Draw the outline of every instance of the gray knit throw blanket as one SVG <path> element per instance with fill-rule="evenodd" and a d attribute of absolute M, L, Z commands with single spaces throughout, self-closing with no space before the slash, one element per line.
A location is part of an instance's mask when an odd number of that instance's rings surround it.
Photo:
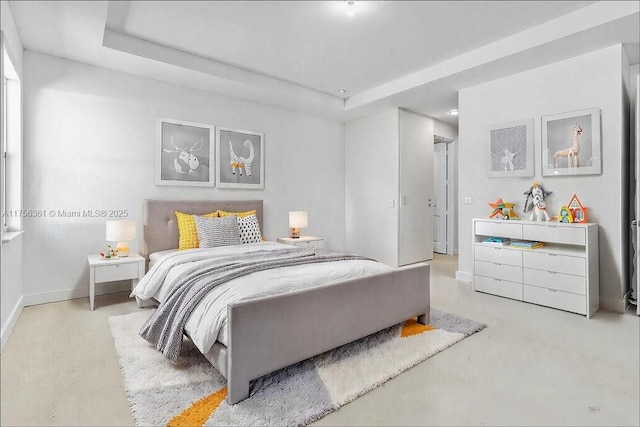
<path fill-rule="evenodd" d="M 181 349 L 185 325 L 189 317 L 197 305 L 208 292 L 217 286 L 234 279 L 256 272 L 276 268 L 306 264 L 347 260 L 362 260 L 369 259 L 359 256 L 332 252 L 290 248 L 273 251 L 260 251 L 248 254 L 219 258 L 211 263 L 197 264 L 192 268 L 188 269 L 178 282 L 174 284 L 164 301 L 145 323 L 140 331 L 140 335 L 155 346 L 165 357 L 174 362 L 178 360 Z"/>

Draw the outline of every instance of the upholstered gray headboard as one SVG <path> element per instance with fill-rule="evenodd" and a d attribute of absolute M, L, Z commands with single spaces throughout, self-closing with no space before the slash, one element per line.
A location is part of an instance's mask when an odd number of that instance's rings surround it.
<path fill-rule="evenodd" d="M 261 229 L 264 234 L 263 221 L 263 200 L 230 201 L 208 200 L 145 200 L 143 208 L 143 244 L 141 250 L 141 255 L 148 259 L 149 254 L 162 250 L 177 249 L 179 236 L 175 211 L 200 215 L 219 210 L 238 212 L 255 210 Z"/>

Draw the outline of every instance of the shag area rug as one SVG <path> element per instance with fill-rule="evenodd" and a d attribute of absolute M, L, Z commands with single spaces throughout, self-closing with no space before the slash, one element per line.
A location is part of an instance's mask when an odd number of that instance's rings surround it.
<path fill-rule="evenodd" d="M 140 426 L 254 426 L 285 426 L 307 425 L 382 384 L 392 378 L 485 327 L 479 323 L 432 309 L 430 325 L 421 325 L 414 319 L 408 321 L 260 378 L 251 382 L 251 397 L 235 405 L 226 404 L 226 380 L 204 357 L 188 339 L 184 341 L 181 358 L 187 365 L 178 369 L 150 344 L 137 334 L 152 311 L 146 310 L 109 318 L 123 377 L 124 385 L 136 424 Z"/>

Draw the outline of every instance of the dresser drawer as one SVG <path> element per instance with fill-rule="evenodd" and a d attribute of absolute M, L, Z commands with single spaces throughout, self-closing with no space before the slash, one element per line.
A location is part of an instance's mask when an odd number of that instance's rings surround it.
<path fill-rule="evenodd" d="M 311 240 L 309 241 L 303 241 L 295 242 L 294 245 L 296 247 L 309 248 L 313 248 L 324 249 L 325 247 L 325 241 L 323 240 Z"/>
<path fill-rule="evenodd" d="M 522 224 L 518 224 L 513 222 L 507 221 L 475 221 L 475 234 L 480 235 L 502 237 L 507 237 L 517 239 L 522 239 Z"/>
<path fill-rule="evenodd" d="M 129 263 L 99 266 L 95 266 L 95 282 L 106 282 L 130 279 L 138 278 L 138 265 L 137 261 L 132 263 Z"/>
<path fill-rule="evenodd" d="M 586 315 L 586 296 L 548 289 L 543 287 L 524 285 L 523 288 L 523 297 L 524 301 L 572 312 Z"/>
<path fill-rule="evenodd" d="M 523 266 L 529 268 L 548 271 L 551 271 L 579 276 L 586 276 L 586 262 L 585 258 L 542 252 L 536 252 L 536 250 L 523 251 Z"/>
<path fill-rule="evenodd" d="M 487 277 L 500 279 L 515 282 L 522 283 L 522 267 L 512 266 L 503 264 L 481 261 L 475 261 L 475 267 L 474 274 Z"/>
<path fill-rule="evenodd" d="M 513 299 L 519 300 L 523 299 L 522 289 L 523 285 L 519 283 L 476 275 L 474 277 L 474 290 L 488 293 Z"/>
<path fill-rule="evenodd" d="M 583 227 L 578 228 L 574 228 L 567 226 L 560 226 L 555 224 L 543 225 L 532 225 L 524 224 L 522 232 L 523 236 L 523 239 L 552 243 L 556 243 L 585 246 L 586 240 L 586 231 Z"/>
<path fill-rule="evenodd" d="M 475 253 L 475 258 L 476 260 L 492 262 L 517 266 L 522 266 L 522 250 L 512 249 L 502 246 L 488 246 L 479 244 L 474 247 Z"/>
<path fill-rule="evenodd" d="M 523 284 L 532 285 L 540 287 L 544 287 L 556 290 L 573 293 L 575 294 L 586 295 L 586 279 L 585 277 L 534 269 L 524 268 L 523 275 Z"/>

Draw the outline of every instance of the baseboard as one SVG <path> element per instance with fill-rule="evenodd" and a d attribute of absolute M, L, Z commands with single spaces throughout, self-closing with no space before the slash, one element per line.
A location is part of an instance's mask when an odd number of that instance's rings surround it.
<path fill-rule="evenodd" d="M 81 288 L 30 294 L 24 295 L 24 306 L 30 306 L 63 301 L 81 298 L 89 298 L 89 286 Z M 131 281 L 126 281 L 122 282 L 102 283 L 96 286 L 96 296 L 112 293 L 119 292 L 131 291 Z"/>
<path fill-rule="evenodd" d="M 455 275 L 455 279 L 458 280 L 470 283 L 474 282 L 473 281 L 473 277 L 471 273 L 462 271 L 456 271 Z"/>
<path fill-rule="evenodd" d="M 24 307 L 24 298 L 21 296 L 16 303 L 5 323 L 2 327 L 0 335 L 1 339 L 0 348 L 0 354 L 4 349 L 5 345 L 12 333 L 15 326 Z"/>
<path fill-rule="evenodd" d="M 458 255 L 459 252 L 458 249 L 454 249 L 453 251 L 453 255 Z"/>

